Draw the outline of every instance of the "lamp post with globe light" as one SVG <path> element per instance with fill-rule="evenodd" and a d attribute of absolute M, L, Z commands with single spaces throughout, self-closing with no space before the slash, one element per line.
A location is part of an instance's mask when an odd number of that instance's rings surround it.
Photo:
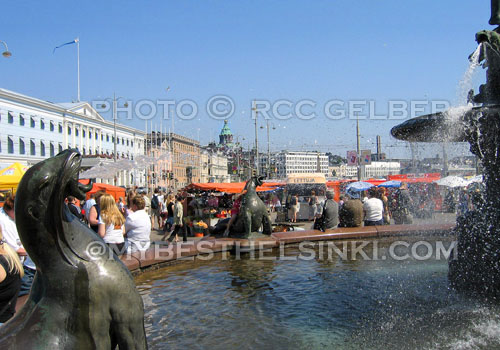
<path fill-rule="evenodd" d="M 6 42 L 0 40 L 0 44 L 1 43 L 5 46 L 5 50 L 6 51 L 2 52 L 2 56 L 6 58 L 8 58 L 12 56 L 12 54 L 9 50 L 7 45 Z"/>
<path fill-rule="evenodd" d="M 269 178 L 271 174 L 271 166 L 270 147 L 270 124 L 268 119 L 267 122 L 266 126 L 267 132 L 267 165 L 266 163 L 267 170 L 267 177 Z M 271 126 L 274 131 L 276 128 L 272 122 L 272 124 Z M 265 126 L 260 126 L 261 129 L 265 128 L 263 127 Z"/>

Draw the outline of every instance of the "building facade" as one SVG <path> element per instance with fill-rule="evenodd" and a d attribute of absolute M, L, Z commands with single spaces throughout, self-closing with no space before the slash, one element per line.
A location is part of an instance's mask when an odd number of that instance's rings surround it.
<path fill-rule="evenodd" d="M 212 152 L 206 149 L 201 152 L 201 182 L 204 183 L 212 182 L 219 183 L 223 183 L 230 182 L 231 178 L 228 172 L 228 159 L 223 153 L 217 152 Z"/>
<path fill-rule="evenodd" d="M 30 166 L 42 160 L 53 156 L 65 149 L 72 148 L 78 149 L 84 157 L 90 159 L 88 166 L 96 165 L 100 162 L 109 162 L 115 159 L 114 150 L 116 146 L 116 159 L 132 159 L 136 156 L 144 153 L 144 131 L 107 121 L 87 102 L 55 104 L 0 88 L 0 123 L 2 132 L 0 134 L 0 167 L 4 167 L 14 162 L 18 162 Z M 117 179 L 97 179 L 104 182 L 127 186 L 134 185 L 142 185 L 144 177 L 136 173 L 135 178 L 131 172 L 124 171 L 117 174 Z M 84 161 L 81 167 L 85 167 Z"/>
<path fill-rule="evenodd" d="M 380 161 L 375 161 L 370 164 L 364 166 L 364 171 L 363 178 L 367 179 L 370 178 L 385 178 L 389 175 L 393 175 L 400 174 L 401 166 L 400 162 L 394 162 L 390 161 L 386 162 Z"/>
<path fill-rule="evenodd" d="M 172 159 L 173 186 L 176 190 L 182 188 L 191 183 L 197 183 L 201 182 L 200 146 L 199 141 L 180 135 L 173 133 L 169 133 L 168 136 Z"/>
<path fill-rule="evenodd" d="M 400 174 L 401 170 L 401 163 L 396 161 L 389 161 L 385 162 L 375 161 L 368 165 L 361 166 L 361 170 L 365 173 L 361 174 L 363 179 L 376 178 L 385 178 L 389 175 L 393 175 Z M 330 167 L 330 174 L 335 173 L 334 177 L 341 179 L 357 179 L 358 175 L 358 166 L 351 165 L 342 164 L 342 165 Z"/>
<path fill-rule="evenodd" d="M 145 150 L 145 154 L 150 158 L 150 165 L 146 168 L 147 176 L 147 186 L 152 192 L 157 186 L 172 191 L 174 188 L 174 183 L 172 167 L 173 165 L 168 134 L 157 132 L 153 132 L 146 135 Z"/>
<path fill-rule="evenodd" d="M 320 173 L 329 176 L 329 169 L 328 156 L 324 153 L 318 152 L 296 151 L 282 151 L 271 155 L 268 163 L 268 154 L 263 154 L 259 155 L 259 168 L 261 174 L 268 174 L 268 177 L 279 179 L 285 179 L 291 174 Z"/>

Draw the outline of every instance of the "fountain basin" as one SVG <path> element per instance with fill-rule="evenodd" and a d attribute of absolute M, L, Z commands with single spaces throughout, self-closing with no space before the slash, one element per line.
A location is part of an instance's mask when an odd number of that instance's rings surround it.
<path fill-rule="evenodd" d="M 161 246 L 154 245 L 146 251 L 122 255 L 121 260 L 133 274 L 137 275 L 146 270 L 159 268 L 180 261 L 209 254 L 229 252 L 238 252 L 243 253 L 251 251 L 262 250 L 304 242 L 356 239 L 370 239 L 394 236 L 407 236 L 419 234 L 428 235 L 436 234 L 447 235 L 451 233 L 455 225 L 453 224 L 445 223 L 443 224 L 399 225 L 390 225 L 353 228 L 340 228 L 324 232 L 316 230 L 309 230 L 273 233 L 269 238 L 245 239 L 219 238 L 207 237 L 201 240 L 166 246 Z"/>
<path fill-rule="evenodd" d="M 145 303 L 145 322 L 150 348 L 157 349 L 207 348 L 214 349 L 254 349 L 258 348 L 287 349 L 447 349 L 474 349 L 478 344 L 486 348 L 494 348 L 499 345 L 500 321 L 498 317 L 498 306 L 485 304 L 457 293 L 448 287 L 446 259 L 396 261 L 392 260 L 334 259 L 319 258 L 320 242 L 316 242 L 314 259 L 294 259 L 302 254 L 296 245 L 267 254 L 265 259 L 253 259 L 250 254 L 239 257 L 231 256 L 207 261 L 195 260 L 153 271 L 149 271 L 136 277 L 136 282 Z M 387 254 L 390 245 L 402 237 L 390 237 L 377 240 L 379 254 Z M 423 240 L 422 236 L 404 238 L 411 243 Z M 444 238 L 426 236 L 425 240 L 431 243 Z M 367 249 L 367 254 L 371 256 L 374 250 Z M 344 239 L 335 243 L 342 247 Z"/>

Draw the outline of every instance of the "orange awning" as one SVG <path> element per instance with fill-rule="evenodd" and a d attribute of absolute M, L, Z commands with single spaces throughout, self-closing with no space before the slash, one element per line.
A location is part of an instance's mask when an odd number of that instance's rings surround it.
<path fill-rule="evenodd" d="M 86 195 L 86 199 L 90 198 L 91 194 L 95 193 L 100 190 L 104 190 L 107 193 L 112 195 L 117 201 L 119 197 L 125 197 L 126 193 L 125 189 L 124 188 L 112 185 L 100 183 L 93 183 L 93 187 L 92 188 Z M 80 179 L 79 182 L 85 185 L 89 183 L 89 179 Z"/>
<path fill-rule="evenodd" d="M 185 190 L 215 191 L 229 193 L 241 193 L 245 186 L 246 182 L 240 182 L 238 183 L 193 183 L 185 187 Z M 283 185 L 283 183 L 277 182 L 267 182 L 262 185 L 257 187 L 256 191 L 269 191 Z"/>

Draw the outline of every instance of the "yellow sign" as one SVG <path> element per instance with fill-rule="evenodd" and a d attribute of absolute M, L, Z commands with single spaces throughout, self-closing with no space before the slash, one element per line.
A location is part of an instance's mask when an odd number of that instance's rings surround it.
<path fill-rule="evenodd" d="M 287 179 L 287 184 L 313 184 L 317 183 L 322 184 L 326 183 L 326 179 L 324 174 L 318 173 L 311 173 L 309 174 L 290 174 Z"/>

